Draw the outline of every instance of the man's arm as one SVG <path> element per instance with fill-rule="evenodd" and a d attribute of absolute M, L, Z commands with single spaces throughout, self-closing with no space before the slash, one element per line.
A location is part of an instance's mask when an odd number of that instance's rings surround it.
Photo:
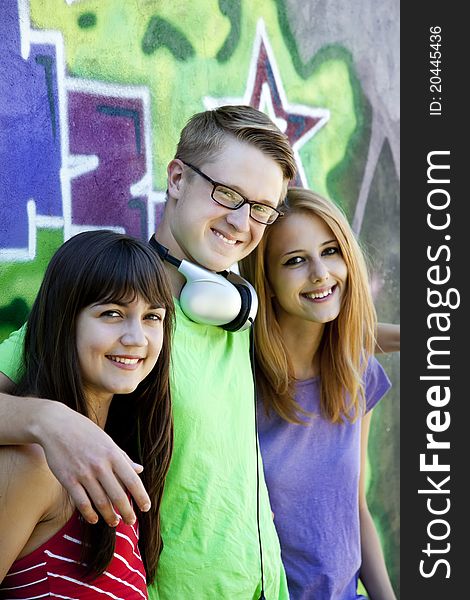
<path fill-rule="evenodd" d="M 400 324 L 378 323 L 377 328 L 377 335 L 375 351 L 376 354 L 381 353 L 387 353 L 400 351 Z"/>
<path fill-rule="evenodd" d="M 0 445 L 14 444 L 39 443 L 44 450 L 49 468 L 70 495 L 74 504 L 88 522 L 96 523 L 98 511 L 110 526 L 117 525 L 117 516 L 113 506 L 127 524 L 135 522 L 135 515 L 125 490 L 129 491 L 139 508 L 144 511 L 150 507 L 150 499 L 137 473 L 142 472 L 142 467 L 133 463 L 126 453 L 121 450 L 107 434 L 89 419 L 58 402 L 43 399 L 12 396 L 16 385 L 7 377 L 0 372 Z"/>

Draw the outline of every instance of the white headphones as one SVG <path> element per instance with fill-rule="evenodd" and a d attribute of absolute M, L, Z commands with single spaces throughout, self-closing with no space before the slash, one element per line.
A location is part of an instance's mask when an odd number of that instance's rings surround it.
<path fill-rule="evenodd" d="M 258 305 L 258 298 L 255 290 L 249 282 L 237 274 L 229 271 L 217 273 L 185 260 L 180 260 L 169 254 L 169 250 L 161 244 L 152 236 L 149 241 L 150 245 L 154 248 L 162 259 L 177 267 L 178 271 L 185 277 L 186 281 L 182 289 L 179 300 L 183 312 L 189 319 L 197 323 L 220 326 L 225 330 L 232 332 L 242 331 L 250 327 L 256 316 Z"/>

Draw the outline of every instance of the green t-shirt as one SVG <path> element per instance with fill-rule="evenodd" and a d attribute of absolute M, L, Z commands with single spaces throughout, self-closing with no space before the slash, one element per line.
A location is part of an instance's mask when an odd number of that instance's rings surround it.
<path fill-rule="evenodd" d="M 197 324 L 187 319 L 176 302 L 176 330 L 173 344 L 171 380 L 175 435 L 174 452 L 166 483 L 161 512 L 163 547 L 155 583 L 149 590 L 149 599 L 234 600 L 258 600 L 261 588 L 260 556 L 256 512 L 257 486 L 253 383 L 249 354 L 249 331 L 229 333 L 219 327 Z M 288 598 L 287 586 L 260 458 L 260 521 L 266 600 Z"/>
<path fill-rule="evenodd" d="M 7 376 L 14 382 L 18 382 L 21 372 L 23 364 L 23 343 L 26 330 L 26 323 L 20 329 L 11 333 L 9 337 L 0 344 L 0 371 Z"/>
<path fill-rule="evenodd" d="M 230 333 L 218 327 L 197 324 L 187 319 L 176 302 L 176 329 L 173 343 L 171 382 L 175 435 L 174 452 L 166 483 L 161 510 L 162 533 L 164 546 L 160 559 L 155 584 L 149 588 L 149 600 L 239 600 L 259 600 L 261 575 L 256 507 L 257 491 L 253 383 L 249 355 L 249 331 Z M 263 556 L 265 595 L 267 600 L 288 599 L 287 585 L 260 459 L 259 457 L 260 526 Z M 21 366 L 21 336 L 17 333 L 0 345 L 0 370 L 13 379 Z"/>

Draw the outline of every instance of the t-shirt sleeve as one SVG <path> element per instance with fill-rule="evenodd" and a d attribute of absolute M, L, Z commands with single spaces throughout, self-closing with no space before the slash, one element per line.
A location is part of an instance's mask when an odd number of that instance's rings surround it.
<path fill-rule="evenodd" d="M 23 346 L 26 329 L 26 323 L 20 329 L 11 333 L 9 337 L 0 344 L 0 371 L 16 383 L 20 380 L 23 364 Z"/>
<path fill-rule="evenodd" d="M 391 382 L 380 363 L 375 357 L 371 357 L 368 364 L 365 375 L 366 413 L 373 409 L 376 405 L 391 387 Z"/>

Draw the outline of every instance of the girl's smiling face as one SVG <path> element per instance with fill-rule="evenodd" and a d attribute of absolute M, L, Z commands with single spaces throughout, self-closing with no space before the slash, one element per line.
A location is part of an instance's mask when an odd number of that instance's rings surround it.
<path fill-rule="evenodd" d="M 163 344 L 163 323 L 166 312 L 164 308 L 149 305 L 143 298 L 137 296 L 133 301 L 102 304 L 97 303 L 86 307 L 80 312 L 77 321 L 77 352 L 86 395 L 89 402 L 97 400 L 110 401 L 114 393 L 125 394 L 132 392 L 150 372 L 156 363 Z"/>
<path fill-rule="evenodd" d="M 280 323 L 287 318 L 324 324 L 337 318 L 341 309 L 342 299 L 346 288 L 348 269 L 337 240 L 331 229 L 320 217 L 308 212 L 298 212 L 279 220 L 269 237 L 267 252 L 267 271 L 269 283 L 274 297 L 274 306 Z"/>

